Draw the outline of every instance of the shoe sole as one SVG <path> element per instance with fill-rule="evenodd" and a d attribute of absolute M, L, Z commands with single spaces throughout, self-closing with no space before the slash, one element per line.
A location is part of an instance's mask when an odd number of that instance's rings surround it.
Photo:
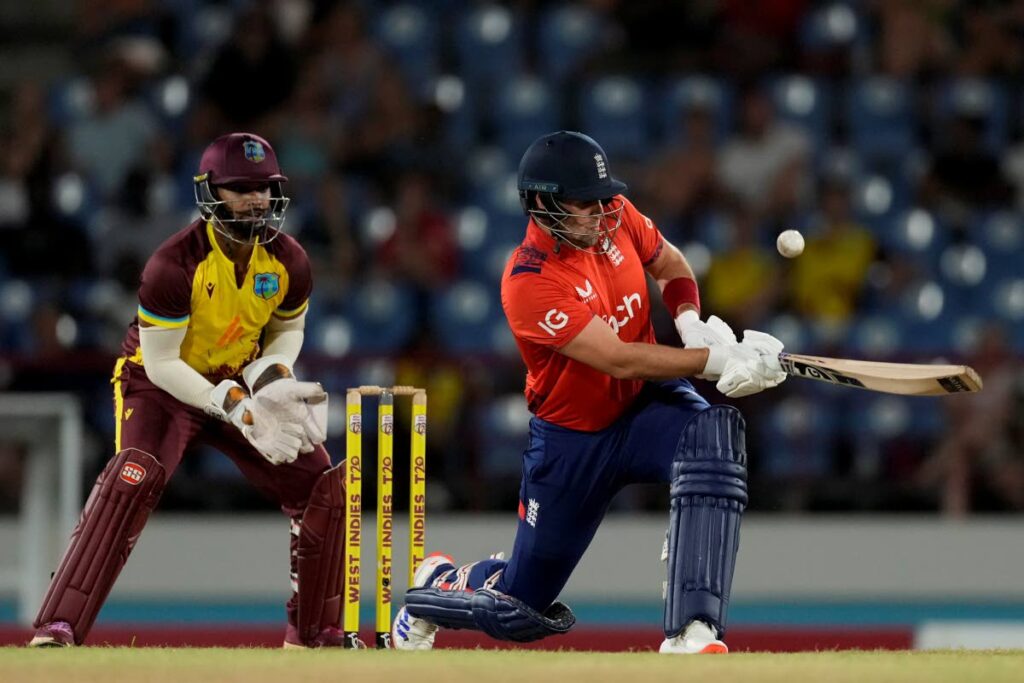
<path fill-rule="evenodd" d="M 698 654 L 728 654 L 729 651 L 727 646 L 712 643 L 704 647 Z"/>
<path fill-rule="evenodd" d="M 287 641 L 285 641 L 282 646 L 282 649 L 288 650 L 291 649 L 297 650 L 302 649 L 310 649 L 305 646 L 300 644 L 291 643 Z"/>
<path fill-rule="evenodd" d="M 63 643 L 50 636 L 36 636 L 29 642 L 27 646 L 33 648 L 51 648 L 72 647 L 73 645 L 69 643 Z"/>

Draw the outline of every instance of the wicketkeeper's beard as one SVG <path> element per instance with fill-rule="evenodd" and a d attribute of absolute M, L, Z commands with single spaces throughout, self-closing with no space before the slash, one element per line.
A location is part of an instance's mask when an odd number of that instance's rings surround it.
<path fill-rule="evenodd" d="M 229 216 L 223 217 L 216 217 L 220 233 L 234 242 L 245 245 L 253 245 L 257 243 L 265 243 L 276 237 L 279 228 L 271 225 L 272 221 L 268 218 L 269 208 L 255 207 L 251 210 L 244 212 L 229 211 Z"/>

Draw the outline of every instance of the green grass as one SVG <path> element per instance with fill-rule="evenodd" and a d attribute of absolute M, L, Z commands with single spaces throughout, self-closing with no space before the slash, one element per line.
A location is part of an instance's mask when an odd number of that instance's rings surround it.
<path fill-rule="evenodd" d="M 362 651 L 286 651 L 263 649 L 228 649 L 90 648 L 33 650 L 9 647 L 0 649 L 0 682 L 15 683 L 42 681 L 61 683 L 202 683 L 296 683 L 303 681 L 350 683 L 377 681 L 496 683 L 584 682 L 646 683 L 650 681 L 691 681 L 695 683 L 820 681 L 825 682 L 982 681 L 986 683 L 1023 680 L 1024 651 L 956 652 L 869 652 L 853 651 L 786 654 L 738 653 L 725 656 L 671 657 L 648 653 L 614 653 L 444 650 L 422 653 Z"/>

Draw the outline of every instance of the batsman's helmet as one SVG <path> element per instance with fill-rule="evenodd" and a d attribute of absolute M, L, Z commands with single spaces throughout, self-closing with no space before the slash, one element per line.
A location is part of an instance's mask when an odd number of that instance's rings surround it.
<path fill-rule="evenodd" d="M 270 242 L 279 235 L 290 199 L 283 194 L 283 184 L 288 179 L 281 173 L 276 155 L 271 145 L 262 137 L 249 133 L 232 133 L 217 138 L 203 152 L 197 174 L 194 178 L 194 193 L 201 216 L 212 223 L 217 232 L 234 241 L 249 244 Z M 244 193 L 255 189 L 270 188 L 269 210 L 258 209 L 249 214 L 240 214 L 230 209 L 214 192 L 214 187 L 226 187 Z"/>
<path fill-rule="evenodd" d="M 623 202 L 619 197 L 628 187 L 612 176 L 606 154 L 595 140 L 579 132 L 559 131 L 539 138 L 530 145 L 521 159 L 518 175 L 518 191 L 524 212 L 532 217 L 551 231 L 555 238 L 587 251 L 606 252 L 611 246 L 611 240 L 621 221 Z M 585 219 L 599 219 L 603 234 L 596 249 L 583 248 L 566 238 L 593 234 L 571 229 L 565 221 L 574 217 Z M 568 211 L 564 205 L 564 201 L 583 202 L 600 202 L 601 211 L 591 214 L 579 214 Z"/>

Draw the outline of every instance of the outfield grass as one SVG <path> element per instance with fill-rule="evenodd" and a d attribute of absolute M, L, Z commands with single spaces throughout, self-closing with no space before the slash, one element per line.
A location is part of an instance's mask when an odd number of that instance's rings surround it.
<path fill-rule="evenodd" d="M 958 652 L 827 652 L 790 654 L 736 653 L 725 656 L 670 657 L 649 653 L 615 653 L 443 650 L 421 653 L 326 651 L 284 651 L 264 649 L 218 649 L 94 648 L 32 650 L 0 647 L 0 681 L 6 683 L 36 682 L 81 683 L 296 683 L 303 681 L 350 683 L 388 680 L 418 683 L 441 681 L 456 683 L 540 683 L 547 680 L 562 683 L 646 683 L 650 681 L 687 681 L 713 683 L 733 681 L 790 683 L 804 681 L 841 682 L 922 681 L 948 682 L 977 681 L 988 683 L 1024 680 L 1024 651 Z"/>

